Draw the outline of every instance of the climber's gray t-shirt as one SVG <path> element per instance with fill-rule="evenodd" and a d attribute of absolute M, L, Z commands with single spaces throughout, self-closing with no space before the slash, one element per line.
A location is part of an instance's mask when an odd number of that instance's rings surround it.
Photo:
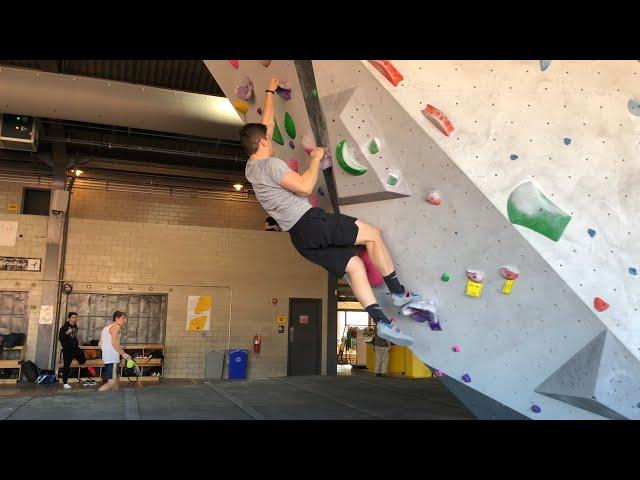
<path fill-rule="evenodd" d="M 275 157 L 271 157 L 266 159 L 250 160 L 246 163 L 245 175 L 253 187 L 256 197 L 266 212 L 275 219 L 283 231 L 289 231 L 305 213 L 312 207 L 305 196 L 296 194 L 284 188 L 280 184 L 285 175 L 292 171 L 284 161 Z"/>

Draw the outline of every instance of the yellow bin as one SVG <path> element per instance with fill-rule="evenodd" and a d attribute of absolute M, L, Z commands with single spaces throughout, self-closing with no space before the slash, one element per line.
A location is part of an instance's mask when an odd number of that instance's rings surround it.
<path fill-rule="evenodd" d="M 389 375 L 403 375 L 412 378 L 424 378 L 433 376 L 430 369 L 414 355 L 408 347 L 394 345 L 390 348 L 389 355 Z M 369 371 L 375 372 L 375 351 L 373 345 L 369 342 L 367 345 L 367 359 L 366 366 Z"/>

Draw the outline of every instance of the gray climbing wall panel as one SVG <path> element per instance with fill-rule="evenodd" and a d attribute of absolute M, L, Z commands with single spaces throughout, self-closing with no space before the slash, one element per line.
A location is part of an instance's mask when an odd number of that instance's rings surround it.
<path fill-rule="evenodd" d="M 594 411 L 538 393 L 534 390 L 603 330 L 603 323 L 522 234 L 443 150 L 435 139 L 443 135 L 429 124 L 429 134 L 420 110 L 426 106 L 426 100 L 415 106 L 418 115 L 409 114 L 400 102 L 403 84 L 393 88 L 378 72 L 359 61 L 314 61 L 318 90 L 327 120 L 330 140 L 334 146 L 347 135 L 356 140 L 370 130 L 377 136 L 379 126 L 383 126 L 384 136 L 381 152 L 387 169 L 399 169 L 410 197 L 376 201 L 364 198 L 361 203 L 343 206 L 340 211 L 381 227 L 395 261 L 400 278 L 408 287 L 436 301 L 441 316 L 442 332 L 434 331 L 405 317 L 400 318 L 401 325 L 416 339 L 412 350 L 418 357 L 459 382 L 463 374 L 470 374 L 472 381 L 463 385 L 527 417 L 539 419 L 583 419 L 610 418 Z M 637 385 L 640 378 L 636 376 L 633 383 L 621 387 L 607 407 L 631 418 L 639 418 Z M 354 181 L 352 176 L 335 174 L 340 199 L 367 192 L 379 178 L 366 179 L 370 172 Z M 465 296 L 465 271 L 469 267 L 483 270 L 487 273 L 481 298 Z M 501 293 L 503 281 L 498 268 L 506 264 L 516 265 L 522 272 L 509 295 Z M 388 313 L 397 315 L 384 288 L 378 288 L 375 294 Z M 441 193 L 442 205 L 436 206 L 425 203 L 425 195 L 434 189 Z M 415 89 L 419 90 L 420 78 L 407 80 Z M 439 279 L 445 271 L 452 279 L 445 283 Z M 344 121 L 358 118 L 361 111 L 367 112 L 359 122 Z M 541 413 L 531 412 L 533 404 L 541 406 Z M 460 352 L 453 352 L 452 345 L 460 345 Z M 638 363 L 629 354 L 628 362 Z M 394 97 L 389 90 L 398 89 Z M 455 130 L 449 140 L 455 140 Z"/>

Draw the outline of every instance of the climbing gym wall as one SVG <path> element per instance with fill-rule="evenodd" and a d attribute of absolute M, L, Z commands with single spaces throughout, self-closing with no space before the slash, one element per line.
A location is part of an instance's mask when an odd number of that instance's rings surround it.
<path fill-rule="evenodd" d="M 403 284 L 435 303 L 406 316 L 394 309 L 384 287 L 375 289 L 380 302 L 416 340 L 411 348 L 479 418 L 589 419 L 604 418 L 640 418 L 640 330 L 637 244 L 639 195 L 633 187 L 640 176 L 640 160 L 637 154 L 640 136 L 638 62 L 598 62 L 522 61 L 515 62 L 313 61 L 316 83 L 334 157 L 333 169 L 342 211 L 382 227 Z M 438 310 L 439 322 L 418 313 Z"/>
<path fill-rule="evenodd" d="M 266 89 L 269 78 L 278 77 L 281 81 L 275 100 L 275 113 L 276 127 L 273 134 L 275 155 L 287 162 L 290 168 L 301 173 L 308 167 L 310 157 L 309 152 L 317 145 L 310 122 L 294 61 L 272 60 L 205 60 L 204 62 L 244 122 L 248 123 L 261 121 Z M 331 210 L 327 187 L 323 175 L 319 175 L 317 184 L 308 200 L 311 205 Z M 321 162 L 321 167 L 328 168 L 331 160 L 329 156 Z M 317 92 L 306 92 L 307 95 L 317 97 Z"/>

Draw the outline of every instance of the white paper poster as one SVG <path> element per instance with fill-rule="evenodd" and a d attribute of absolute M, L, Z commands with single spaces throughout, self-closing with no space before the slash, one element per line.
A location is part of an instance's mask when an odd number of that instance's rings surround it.
<path fill-rule="evenodd" d="M 188 299 L 187 322 L 186 329 L 189 331 L 199 331 L 210 330 L 210 321 L 212 302 L 212 296 L 189 296 Z"/>
<path fill-rule="evenodd" d="M 40 311 L 39 324 L 52 324 L 53 320 L 53 306 L 42 305 Z"/>
<path fill-rule="evenodd" d="M 0 246 L 9 246 L 13 247 L 16 243 L 18 226 L 18 222 L 0 221 Z"/>

